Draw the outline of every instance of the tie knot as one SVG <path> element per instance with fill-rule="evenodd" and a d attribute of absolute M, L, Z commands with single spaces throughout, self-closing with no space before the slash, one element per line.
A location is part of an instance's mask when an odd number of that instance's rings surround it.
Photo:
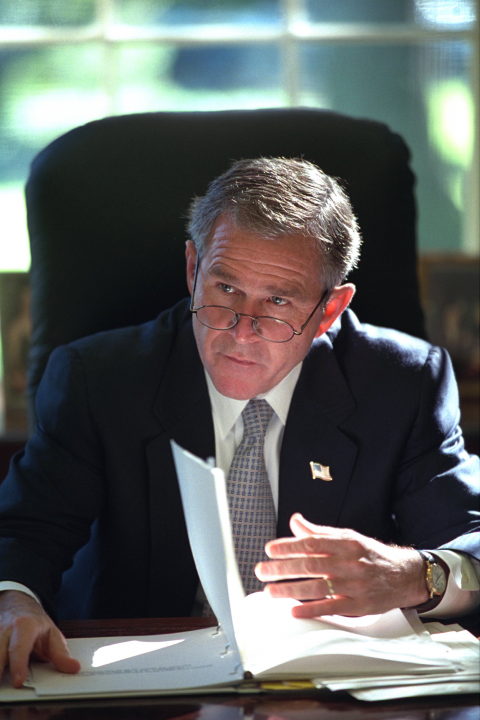
<path fill-rule="evenodd" d="M 266 400 L 253 398 L 249 401 L 242 414 L 244 425 L 244 435 L 249 436 L 264 437 L 270 420 L 273 413 L 273 409 Z"/>

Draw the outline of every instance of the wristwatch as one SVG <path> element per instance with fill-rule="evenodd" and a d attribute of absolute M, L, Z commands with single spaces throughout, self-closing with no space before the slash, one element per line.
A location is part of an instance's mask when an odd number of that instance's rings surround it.
<path fill-rule="evenodd" d="M 441 598 L 446 591 L 449 569 L 446 563 L 429 552 L 417 550 L 425 562 L 425 580 L 428 591 L 430 594 L 430 599 L 416 608 L 417 612 L 425 612 L 434 608 L 440 602 Z"/>
<path fill-rule="evenodd" d="M 446 589 L 447 581 L 446 573 L 435 557 L 429 552 L 419 550 L 419 552 L 426 564 L 426 575 L 425 579 L 428 590 L 430 594 L 430 599 L 433 599 L 434 597 L 443 595 Z"/>

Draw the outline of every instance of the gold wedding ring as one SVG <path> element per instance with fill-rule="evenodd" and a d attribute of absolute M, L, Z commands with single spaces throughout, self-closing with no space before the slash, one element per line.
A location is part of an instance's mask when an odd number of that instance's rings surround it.
<path fill-rule="evenodd" d="M 335 591 L 333 585 L 331 581 L 328 577 L 324 576 L 322 576 L 322 577 L 326 583 L 328 588 L 328 594 L 324 597 L 329 598 L 331 598 L 335 596 Z"/>

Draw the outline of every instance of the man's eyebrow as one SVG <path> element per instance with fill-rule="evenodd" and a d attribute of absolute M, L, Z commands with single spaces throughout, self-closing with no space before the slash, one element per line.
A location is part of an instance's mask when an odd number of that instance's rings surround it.
<path fill-rule="evenodd" d="M 303 292 L 296 288 L 291 286 L 268 285 L 265 289 L 270 295 L 285 298 L 290 298 L 300 300 L 304 300 L 305 296 Z"/>
<path fill-rule="evenodd" d="M 208 274 L 216 277 L 228 283 L 234 283 L 238 281 L 238 277 L 221 268 L 219 265 L 214 265 L 206 271 Z"/>
<path fill-rule="evenodd" d="M 304 300 L 305 298 L 304 294 L 301 290 L 290 285 L 284 286 L 270 284 L 265 287 L 265 292 L 271 295 L 286 298 L 290 298 L 300 300 Z M 217 265 L 214 265 L 207 271 L 209 275 L 214 276 L 230 284 L 235 285 L 238 281 L 238 277 Z"/>

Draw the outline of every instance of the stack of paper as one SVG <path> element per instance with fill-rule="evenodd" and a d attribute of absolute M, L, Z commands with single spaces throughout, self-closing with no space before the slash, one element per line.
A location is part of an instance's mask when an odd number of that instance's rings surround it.
<path fill-rule="evenodd" d="M 346 690 L 358 699 L 370 701 L 383 700 L 424 695 L 433 695 L 467 693 L 480 693 L 479 669 L 480 665 L 479 644 L 474 636 L 457 625 L 445 626 L 440 623 L 432 623 L 425 626 L 433 641 L 449 648 L 451 660 L 456 670 L 453 676 L 442 671 L 431 672 L 426 676 L 417 676 L 413 674 L 401 674 L 392 676 L 379 674 L 373 678 L 357 677 L 343 677 L 324 679 L 319 678 L 312 680 L 317 687 L 327 687 L 332 690 Z"/>

